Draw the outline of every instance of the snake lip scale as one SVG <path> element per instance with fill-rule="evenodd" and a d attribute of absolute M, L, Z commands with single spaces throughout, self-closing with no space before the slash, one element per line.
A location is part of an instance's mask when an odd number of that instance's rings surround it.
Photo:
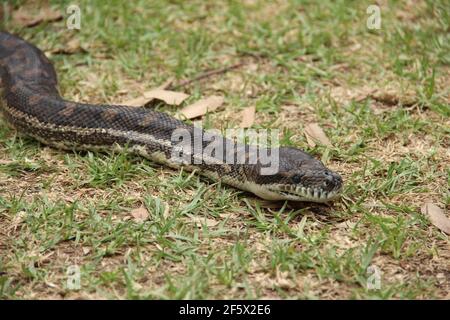
<path fill-rule="evenodd" d="M 337 198 L 341 190 L 339 189 L 335 191 L 331 191 L 329 192 L 321 188 L 311 188 L 299 186 L 296 187 L 292 186 L 278 186 L 277 190 L 282 190 L 278 192 L 283 194 L 287 198 L 292 198 L 294 201 L 296 197 L 301 197 L 306 200 L 318 202 L 326 202 Z M 270 189 L 273 187 L 269 186 L 267 187 Z"/>
<path fill-rule="evenodd" d="M 225 163 L 213 152 L 206 161 L 203 156 L 210 146 L 202 142 L 199 149 L 189 148 L 187 160 L 183 162 L 175 161 L 171 155 L 179 146 L 173 141 L 173 134 L 181 129 L 187 132 L 194 137 L 207 135 L 203 130 L 187 124 L 168 115 L 151 109 L 117 105 L 97 105 L 67 101 L 60 96 L 57 86 L 57 76 L 53 66 L 41 50 L 19 37 L 6 32 L 0 32 L 0 83 L 3 88 L 3 101 L 0 106 L 4 119 L 20 133 L 34 138 L 42 143 L 59 149 L 105 151 L 117 150 L 131 152 L 166 166 L 194 171 L 215 181 L 220 181 L 268 200 L 284 200 L 318 202 L 326 202 L 339 198 L 343 184 L 341 176 L 327 168 L 323 163 L 304 151 L 290 147 L 257 147 L 271 154 L 278 154 L 276 170 L 267 175 L 264 170 L 268 168 L 264 158 L 258 152 L 255 163 L 250 161 Z M 255 147 L 244 143 L 230 147 L 230 139 L 217 135 L 217 142 L 228 159 L 237 159 L 243 155 L 247 161 L 254 156 Z"/>

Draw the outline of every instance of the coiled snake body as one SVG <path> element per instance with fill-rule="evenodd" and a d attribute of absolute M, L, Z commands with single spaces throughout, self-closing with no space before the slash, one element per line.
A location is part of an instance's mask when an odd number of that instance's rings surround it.
<path fill-rule="evenodd" d="M 223 162 L 224 157 L 214 153 L 209 158 L 201 156 L 208 146 L 204 141 L 199 147 L 185 146 L 183 161 L 174 161 L 173 156 L 177 141 L 173 140 L 175 130 L 181 130 L 194 136 L 208 134 L 166 114 L 144 108 L 112 105 L 93 105 L 66 101 L 58 94 L 56 73 L 52 65 L 43 53 L 33 45 L 18 37 L 5 32 L 0 32 L 0 77 L 3 88 L 3 97 L 5 102 L 0 105 L 6 120 L 21 133 L 28 135 L 47 145 L 62 149 L 74 150 L 108 150 L 125 148 L 130 151 L 150 159 L 155 162 L 177 168 L 184 167 L 189 170 L 197 170 L 201 174 L 213 179 L 253 193 L 264 199 L 324 202 L 334 199 L 339 195 L 342 185 L 342 177 L 328 169 L 321 162 L 305 152 L 288 146 L 264 150 L 269 154 L 277 154 L 277 169 L 269 174 L 262 174 L 265 164 L 253 146 L 241 145 L 230 147 L 229 140 L 219 136 L 217 140 L 227 159 L 236 159 L 241 151 L 247 160 L 256 153 L 256 162 L 245 161 Z"/>

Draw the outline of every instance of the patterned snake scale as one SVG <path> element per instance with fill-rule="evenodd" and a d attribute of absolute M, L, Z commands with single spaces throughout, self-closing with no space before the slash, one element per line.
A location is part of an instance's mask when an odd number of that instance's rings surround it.
<path fill-rule="evenodd" d="M 30 136 L 44 144 L 61 149 L 72 150 L 98 150 L 103 151 L 124 149 L 147 158 L 154 162 L 175 168 L 182 167 L 190 171 L 195 170 L 202 175 L 255 194 L 264 199 L 322 202 L 327 202 L 338 197 L 342 188 L 342 180 L 340 176 L 328 169 L 320 162 L 304 151 L 289 147 L 257 147 L 246 144 L 229 144 L 230 140 L 220 136 L 215 136 L 216 142 L 223 150 L 222 154 L 213 152 L 210 157 L 202 156 L 208 146 L 208 142 L 201 142 L 199 147 L 195 147 L 193 142 L 181 149 L 184 161 L 175 161 L 172 156 L 178 141 L 173 141 L 173 135 L 176 130 L 181 130 L 193 136 L 212 135 L 163 113 L 144 108 L 114 105 L 95 105 L 71 102 L 64 99 L 58 94 L 56 73 L 51 63 L 39 49 L 22 39 L 6 32 L 0 32 L 0 77 L 3 90 L 3 101 L 0 106 L 5 120 L 20 133 Z M 260 151 L 278 155 L 276 170 L 267 175 L 262 173 L 267 164 L 261 160 Z M 243 154 L 246 160 L 240 162 L 235 159 Z M 246 161 L 256 154 L 256 162 Z M 222 161 L 226 158 L 235 161 Z"/>

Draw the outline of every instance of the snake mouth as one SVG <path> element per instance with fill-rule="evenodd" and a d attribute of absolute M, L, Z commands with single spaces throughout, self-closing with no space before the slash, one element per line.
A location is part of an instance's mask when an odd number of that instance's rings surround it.
<path fill-rule="evenodd" d="M 314 188 L 301 186 L 280 185 L 269 187 L 270 191 L 278 194 L 282 196 L 288 200 L 320 202 L 326 202 L 331 201 L 339 197 L 342 188 L 337 189 L 329 191 L 325 190 L 321 188 Z"/>

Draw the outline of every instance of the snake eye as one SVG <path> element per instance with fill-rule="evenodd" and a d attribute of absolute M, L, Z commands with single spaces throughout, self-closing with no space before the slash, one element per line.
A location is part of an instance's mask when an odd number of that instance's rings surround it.
<path fill-rule="evenodd" d="M 302 175 L 298 174 L 295 175 L 291 177 L 292 182 L 296 184 L 300 183 L 302 179 Z"/>

